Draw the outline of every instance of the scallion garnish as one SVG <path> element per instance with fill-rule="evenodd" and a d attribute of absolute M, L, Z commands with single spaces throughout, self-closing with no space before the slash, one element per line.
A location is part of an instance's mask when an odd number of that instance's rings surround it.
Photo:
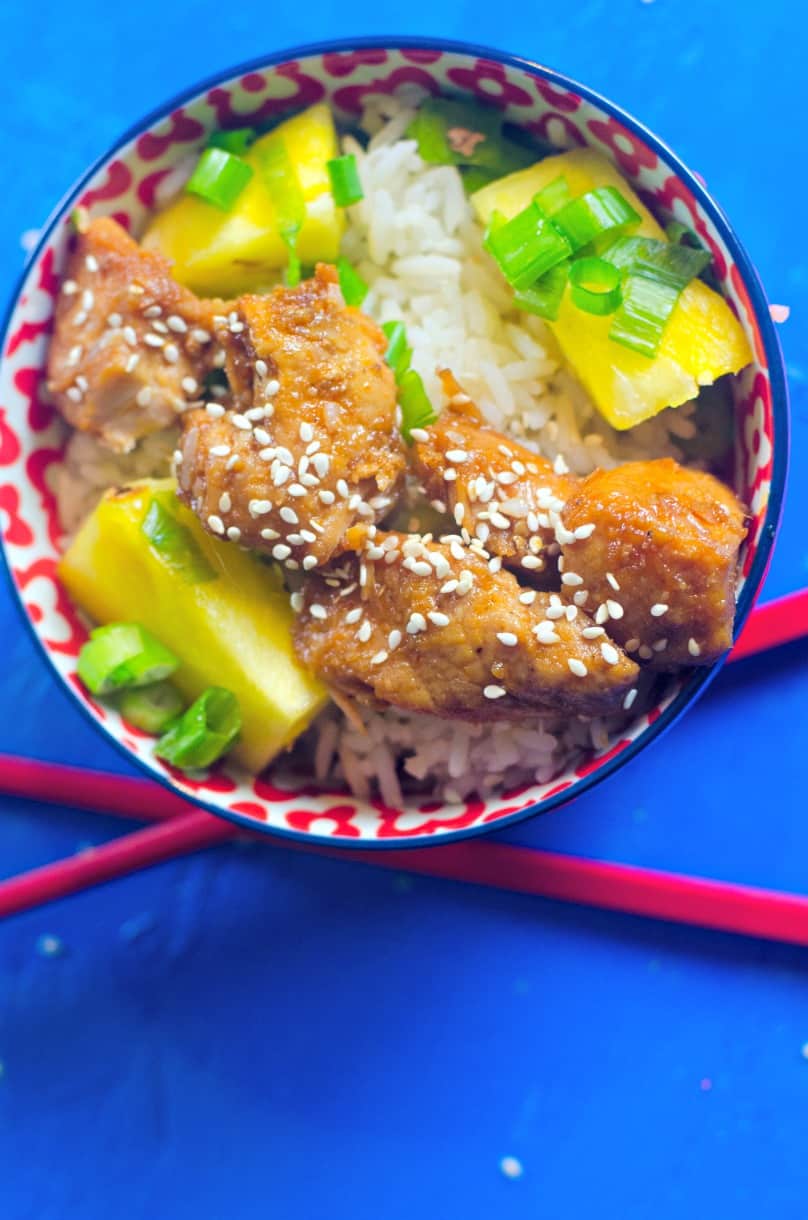
<path fill-rule="evenodd" d="M 641 275 L 629 274 L 625 285 L 622 304 L 616 314 L 609 333 L 611 339 L 644 356 L 652 358 L 656 355 L 664 329 L 678 301 L 680 290 L 661 280 Z"/>
<path fill-rule="evenodd" d="M 588 313 L 598 315 L 606 315 L 614 312 L 621 303 L 621 273 L 612 264 L 601 258 L 588 257 L 575 260 L 570 267 L 569 277 L 572 301 L 580 309 Z"/>
<path fill-rule="evenodd" d="M 557 319 L 562 299 L 569 275 L 570 263 L 567 259 L 549 270 L 533 285 L 525 289 L 514 291 L 514 303 L 518 309 L 552 321 Z"/>
<path fill-rule="evenodd" d="M 178 690 L 169 681 L 162 681 L 140 688 L 125 690 L 116 697 L 115 703 L 122 717 L 131 724 L 147 733 L 158 735 L 166 731 L 171 724 L 183 710 L 184 701 Z"/>
<path fill-rule="evenodd" d="M 364 196 L 355 156 L 351 153 L 328 161 L 327 166 L 334 202 L 339 207 L 348 207 L 360 201 Z"/>
<path fill-rule="evenodd" d="M 398 382 L 408 368 L 413 349 L 408 347 L 406 329 L 402 321 L 391 321 L 383 324 L 381 328 L 389 340 L 385 355 L 385 361 L 393 371 Z"/>
<path fill-rule="evenodd" d="M 230 211 L 236 200 L 253 175 L 253 168 L 239 157 L 221 148 L 209 147 L 203 151 L 191 177 L 186 185 L 186 190 L 223 211 Z"/>
<path fill-rule="evenodd" d="M 563 205 L 553 216 L 553 223 L 567 239 L 573 252 L 579 250 L 593 240 L 605 233 L 639 224 L 642 218 L 615 187 L 607 186 L 595 189 Z"/>
<path fill-rule="evenodd" d="M 155 754 L 176 767 L 187 769 L 207 767 L 223 755 L 235 741 L 241 727 L 241 714 L 236 696 L 226 688 L 212 687 L 206 690 L 168 730 L 160 739 L 155 747 Z"/>
<path fill-rule="evenodd" d="M 165 679 L 175 671 L 179 664 L 178 659 L 155 638 L 147 629 L 136 623 L 114 623 L 94 629 L 80 651 L 77 666 L 78 676 L 92 694 L 104 695 L 126 688 L 143 686 Z"/>
<path fill-rule="evenodd" d="M 162 492 L 152 497 L 140 527 L 142 532 L 167 565 L 185 580 L 195 583 L 216 579 L 217 574 L 208 561 L 190 530 L 179 521 L 175 515 L 178 502 L 173 492 Z"/>
<path fill-rule="evenodd" d="M 427 98 L 421 104 L 405 133 L 407 137 L 416 140 L 421 158 L 429 164 L 472 166 L 488 171 L 491 178 L 503 176 L 532 164 L 536 158 L 536 151 L 522 146 L 503 135 L 503 118 L 500 112 L 493 109 L 445 98 Z"/>
<path fill-rule="evenodd" d="M 571 200 L 571 192 L 565 176 L 560 175 L 535 195 L 534 201 L 545 215 L 551 216 Z"/>
<path fill-rule="evenodd" d="M 212 132 L 208 138 L 207 147 L 222 149 L 237 156 L 243 156 L 249 146 L 254 140 L 257 134 L 255 128 L 245 127 L 240 129 L 228 130 L 219 130 Z"/>
<path fill-rule="evenodd" d="M 336 266 L 338 274 L 340 287 L 345 303 L 350 306 L 361 306 L 367 295 L 369 289 L 367 284 L 351 264 L 341 255 L 337 260 Z"/>
<path fill-rule="evenodd" d="M 401 411 L 401 429 L 402 435 L 408 444 L 412 441 L 411 433 L 414 428 L 423 428 L 429 426 L 436 418 L 436 414 L 426 392 L 420 375 L 413 369 L 409 369 L 401 375 L 398 385 L 398 401 Z"/>
<path fill-rule="evenodd" d="M 484 241 L 485 246 L 498 263 L 503 274 L 512 287 L 520 290 L 530 286 L 552 267 L 569 257 L 572 251 L 569 241 L 541 211 L 532 201 L 523 211 L 496 227 L 489 226 Z"/>

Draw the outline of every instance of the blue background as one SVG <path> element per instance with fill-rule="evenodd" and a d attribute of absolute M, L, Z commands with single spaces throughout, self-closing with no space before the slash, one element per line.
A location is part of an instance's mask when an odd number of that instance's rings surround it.
<path fill-rule="evenodd" d="M 245 1218 L 392 1220 L 406 1217 L 667 1220 L 684 1216 L 804 1218 L 808 1210 L 808 957 L 801 951 L 319 859 L 263 847 L 221 847 L 8 921 L 0 927 L 0 1210 L 3 1220 Z M 808 287 L 804 213 L 805 15 L 799 1 L 595 0 L 558 7 L 412 0 L 395 15 L 399 32 L 472 38 L 540 59 L 601 90 L 645 121 L 700 172 L 736 223 L 774 301 L 792 306 L 782 333 L 793 395 L 794 457 L 785 521 L 764 595 L 779 595 L 808 582 L 808 392 L 805 360 Z M 202 76 L 267 50 L 317 38 L 384 32 L 376 5 L 275 5 L 49 3 L 6 6 L 0 55 L 5 161 L 0 206 L 0 260 L 9 289 L 21 263 L 20 233 L 38 225 L 78 173 L 141 114 Z M 725 671 L 698 707 L 655 748 L 579 803 L 516 830 L 510 838 L 535 845 L 808 892 L 808 828 L 803 783 L 808 647 L 796 645 Z M 3 589 L 0 593 L 0 749 L 122 770 L 126 768 L 56 688 Z M 0 799 L 0 874 L 9 875 L 121 832 L 111 819 Z M 502 1157 L 518 1157 L 524 1174 L 510 1181 L 499 1166 Z"/>

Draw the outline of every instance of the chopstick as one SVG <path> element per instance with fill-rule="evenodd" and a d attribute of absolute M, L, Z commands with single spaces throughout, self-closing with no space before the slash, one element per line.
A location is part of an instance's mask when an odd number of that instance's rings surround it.
<path fill-rule="evenodd" d="M 799 944 L 808 944 L 808 897 L 491 842 L 467 841 L 435 847 L 381 852 L 343 848 L 334 849 L 257 835 L 266 842 L 316 854 L 656 918 Z M 33 760 L 0 756 L 0 792 L 159 823 L 69 858 L 0 882 L 0 918 L 181 855 L 232 839 L 240 829 L 148 781 Z M 754 611 L 730 658 L 734 660 L 808 633 L 808 590 L 781 598 Z"/>

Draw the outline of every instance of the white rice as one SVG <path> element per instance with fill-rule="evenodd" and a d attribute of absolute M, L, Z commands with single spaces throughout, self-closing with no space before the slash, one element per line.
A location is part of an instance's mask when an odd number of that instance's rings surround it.
<path fill-rule="evenodd" d="M 667 456 L 684 459 L 676 438 L 689 439 L 694 431 L 690 407 L 665 412 L 627 433 L 617 433 L 602 419 L 572 375 L 565 370 L 550 331 L 540 319 L 513 310 L 503 279 L 482 247 L 482 236 L 455 168 L 423 164 L 414 141 L 402 138 L 414 111 L 393 99 L 378 99 L 363 121 L 372 137 L 366 151 L 351 137 L 344 138 L 343 148 L 357 157 L 365 198 L 351 209 L 342 251 L 371 287 L 363 308 L 380 322 L 401 319 L 406 325 L 413 361 L 436 408 L 443 402 L 437 369 L 448 367 L 492 423 L 552 460 L 559 456 L 579 475 L 629 459 Z M 607 747 L 613 729 L 623 721 L 563 722 L 556 717 L 475 726 L 396 710 L 362 713 L 364 729 L 359 731 L 333 706 L 321 716 L 294 751 L 323 783 L 344 783 L 362 800 L 378 794 L 387 805 L 400 806 L 409 786 L 452 804 L 472 796 L 529 782 L 545 783 L 585 751 Z M 173 429 L 149 437 L 126 456 L 114 455 L 85 434 L 73 434 L 55 484 L 64 528 L 71 533 L 107 486 L 167 471 L 176 436 Z"/>

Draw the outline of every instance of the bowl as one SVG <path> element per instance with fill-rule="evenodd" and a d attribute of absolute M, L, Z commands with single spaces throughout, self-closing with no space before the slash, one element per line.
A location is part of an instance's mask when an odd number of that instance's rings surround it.
<path fill-rule="evenodd" d="M 749 337 L 755 360 L 736 382 L 735 488 L 750 509 L 752 522 L 744 549 L 735 629 L 739 631 L 761 586 L 774 540 L 784 488 L 788 442 L 788 406 L 782 358 L 762 286 L 731 225 L 702 183 L 661 140 L 608 100 L 550 68 L 494 50 L 434 39 L 391 38 L 350 40 L 303 47 L 270 55 L 205 81 L 148 115 L 92 166 L 56 208 L 44 228 L 10 304 L 0 342 L 0 491 L 5 559 L 24 616 L 55 673 L 107 737 L 157 779 L 215 813 L 269 833 L 345 846 L 418 846 L 478 834 L 557 807 L 615 772 L 654 740 L 690 707 L 720 667 L 720 662 L 671 682 L 658 701 L 618 734 L 549 782 L 451 805 L 414 797 L 400 810 L 277 775 L 251 776 L 229 767 L 186 777 L 153 758 L 150 738 L 134 733 L 113 710 L 91 699 L 76 678 L 76 659 L 86 632 L 56 577 L 60 532 L 50 480 L 62 454 L 66 430 L 42 397 L 45 360 L 57 288 L 70 234 L 69 214 L 78 203 L 94 214 L 109 214 L 136 232 L 172 168 L 202 146 L 210 129 L 264 122 L 326 98 L 344 121 L 356 117 L 368 97 L 413 88 L 481 100 L 501 108 L 509 120 L 561 149 L 587 144 L 607 154 L 656 212 L 694 228 L 713 255 L 716 276 Z"/>

